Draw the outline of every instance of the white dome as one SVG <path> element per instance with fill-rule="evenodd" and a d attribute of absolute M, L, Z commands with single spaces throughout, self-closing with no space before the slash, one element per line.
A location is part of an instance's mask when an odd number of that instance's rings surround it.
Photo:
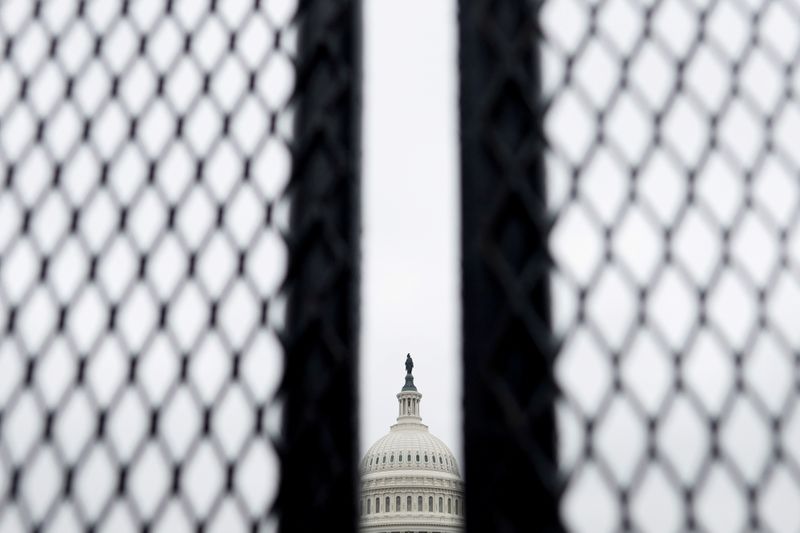
<path fill-rule="evenodd" d="M 392 427 L 391 431 L 372 445 L 365 455 L 361 463 L 361 474 L 393 470 L 431 470 L 459 475 L 456 459 L 448 447 L 439 439 L 429 432 L 427 426 L 420 424 L 398 424 Z"/>
<path fill-rule="evenodd" d="M 374 443 L 366 453 L 360 465 L 361 477 L 360 525 L 362 533 L 424 532 L 437 533 L 462 533 L 464 522 L 463 484 L 454 455 L 442 441 L 429 432 L 428 427 L 422 423 L 418 408 L 422 397 L 414 385 L 412 373 L 413 363 L 409 355 L 406 364 L 407 372 L 405 385 L 397 396 L 399 404 L 397 423 L 391 426 L 389 433 Z"/>

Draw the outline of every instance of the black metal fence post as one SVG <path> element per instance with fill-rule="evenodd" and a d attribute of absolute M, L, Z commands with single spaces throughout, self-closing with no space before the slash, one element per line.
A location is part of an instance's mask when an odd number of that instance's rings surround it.
<path fill-rule="evenodd" d="M 357 373 L 359 236 L 358 135 L 358 60 L 359 2 L 354 0 L 308 1 L 300 8 L 296 135 L 293 176 L 289 187 L 293 206 L 289 240 L 290 262 L 287 280 L 289 302 L 286 344 L 286 366 L 283 393 L 286 401 L 280 494 L 281 530 L 287 532 L 335 530 L 344 532 L 356 530 L 358 479 Z"/>
<path fill-rule="evenodd" d="M 555 349 L 550 333 L 548 275 L 550 264 L 547 249 L 548 221 L 545 213 L 543 149 L 535 24 L 537 3 L 508 0 L 460 1 L 460 85 L 462 192 L 463 317 L 466 501 L 467 530 L 473 532 L 560 531 L 558 500 L 561 485 L 557 471 L 552 366 Z"/>

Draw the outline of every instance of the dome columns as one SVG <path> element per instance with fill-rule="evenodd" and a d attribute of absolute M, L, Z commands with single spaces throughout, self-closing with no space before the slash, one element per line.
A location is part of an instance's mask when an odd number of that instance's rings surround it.
<path fill-rule="evenodd" d="M 399 402 L 398 423 L 409 422 L 414 422 L 421 423 L 420 407 L 420 403 L 422 396 L 418 391 L 414 383 L 414 378 L 412 373 L 414 366 L 413 360 L 409 354 L 407 354 L 405 365 L 406 371 L 405 384 L 397 396 Z"/>
<path fill-rule="evenodd" d="M 420 407 L 420 402 L 422 397 L 421 393 L 414 391 L 401 391 L 397 396 L 399 403 L 398 422 L 421 422 Z"/>

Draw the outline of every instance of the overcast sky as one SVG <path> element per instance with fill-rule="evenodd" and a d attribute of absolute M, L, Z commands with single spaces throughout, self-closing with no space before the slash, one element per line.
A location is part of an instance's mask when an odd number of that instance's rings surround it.
<path fill-rule="evenodd" d="M 420 409 L 425 423 L 461 458 L 461 408 L 459 342 L 458 183 L 455 3 L 449 0 L 364 1 L 363 258 L 361 353 L 361 452 L 389 430 L 397 415 L 396 394 L 404 384 L 404 361 L 406 353 L 413 353 L 415 381 L 424 398 Z"/>

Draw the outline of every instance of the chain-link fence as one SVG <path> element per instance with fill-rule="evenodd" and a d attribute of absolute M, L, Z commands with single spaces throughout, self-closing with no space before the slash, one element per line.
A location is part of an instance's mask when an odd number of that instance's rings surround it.
<path fill-rule="evenodd" d="M 787 532 L 800 530 L 800 404 L 797 393 L 800 293 L 797 249 L 798 229 L 800 112 L 796 64 L 800 50 L 800 12 L 795 2 L 718 0 L 604 1 L 550 0 L 525 4 L 499 1 L 462 2 L 462 129 L 464 155 L 465 357 L 468 395 L 481 390 L 480 405 L 495 419 L 467 426 L 468 528 L 476 530 L 557 530 L 552 514 L 556 496 L 564 528 L 577 532 L 626 531 Z M 558 454 L 554 454 L 550 412 L 557 384 Z M 510 483 L 526 495 L 522 498 L 497 487 Z"/>
<path fill-rule="evenodd" d="M 0 531 L 353 531 L 355 526 L 358 219 L 358 2 L 351 1 L 206 0 L 97 2 L 8 1 L 0 8 Z M 798 531 L 800 527 L 800 404 L 798 400 L 800 186 L 798 182 L 800 7 L 778 0 L 550 0 L 538 2 L 461 1 L 462 222 L 467 528 L 476 531 Z"/>
<path fill-rule="evenodd" d="M 0 4 L 0 417 L 0 531 L 264 531 L 305 531 L 332 518 L 346 524 L 355 480 L 346 464 L 355 464 L 354 421 L 338 412 L 352 413 L 354 310 L 356 192 L 350 129 L 354 90 L 352 33 L 355 19 L 350 2 L 183 1 L 13 1 Z M 300 452 L 311 452 L 302 460 L 329 466 L 316 472 L 299 463 Z M 312 458 L 352 450 L 340 463 Z M 300 500 L 311 514 L 298 514 Z"/>
<path fill-rule="evenodd" d="M 800 408 L 797 392 L 800 292 L 797 264 L 800 114 L 795 68 L 800 50 L 800 6 L 792 2 L 687 1 L 633 2 L 617 0 L 594 6 L 572 1 L 545 1 L 540 12 L 548 180 L 553 227 L 550 239 L 554 261 L 554 330 L 563 341 L 555 370 L 564 398 L 558 403 L 563 467 L 569 475 L 561 508 L 571 531 L 798 531 L 800 522 L 794 503 L 800 496 Z"/>

